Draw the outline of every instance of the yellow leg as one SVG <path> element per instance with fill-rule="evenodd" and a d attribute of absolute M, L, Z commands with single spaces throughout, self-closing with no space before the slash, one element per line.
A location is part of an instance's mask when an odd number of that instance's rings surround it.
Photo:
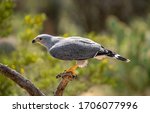
<path fill-rule="evenodd" d="M 75 74 L 76 76 L 75 71 L 78 67 L 77 63 L 76 65 L 73 66 L 67 70 L 65 71 L 67 72 L 71 72 L 74 76 Z"/>

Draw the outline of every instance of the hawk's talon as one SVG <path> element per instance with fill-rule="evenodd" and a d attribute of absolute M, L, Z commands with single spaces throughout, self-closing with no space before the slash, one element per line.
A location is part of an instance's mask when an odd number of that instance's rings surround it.
<path fill-rule="evenodd" d="M 76 74 L 74 74 L 71 72 L 65 72 L 58 74 L 56 77 L 56 79 L 60 78 L 64 78 L 63 79 L 67 76 L 68 76 L 70 80 L 77 79 L 78 78 Z"/>
<path fill-rule="evenodd" d="M 57 75 L 56 74 L 56 79 L 60 78 L 61 76 L 62 78 L 62 73 L 61 73 Z"/>
<path fill-rule="evenodd" d="M 76 75 L 72 75 L 73 79 L 77 79 L 79 77 Z"/>
<path fill-rule="evenodd" d="M 57 75 L 56 78 L 61 78 L 59 77 L 63 78 L 67 75 L 68 76 L 70 76 L 70 78 L 75 79 L 77 79 L 77 74 L 76 76 L 75 71 L 78 66 L 79 65 L 76 65 L 66 70 L 64 70 L 64 72 Z"/>

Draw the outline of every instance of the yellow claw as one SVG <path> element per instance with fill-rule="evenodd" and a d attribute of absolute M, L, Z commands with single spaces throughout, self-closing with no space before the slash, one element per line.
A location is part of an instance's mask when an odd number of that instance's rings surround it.
<path fill-rule="evenodd" d="M 78 67 L 77 63 L 76 65 L 73 66 L 67 70 L 65 71 L 68 72 L 69 72 L 73 74 L 74 75 L 76 75 L 75 71 Z"/>

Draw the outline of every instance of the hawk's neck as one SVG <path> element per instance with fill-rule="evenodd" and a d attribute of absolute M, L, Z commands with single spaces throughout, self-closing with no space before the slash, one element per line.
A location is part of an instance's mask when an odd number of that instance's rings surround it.
<path fill-rule="evenodd" d="M 44 44 L 47 49 L 49 50 L 50 48 L 64 38 L 60 37 L 54 37 L 56 38 L 52 38 L 50 41 L 50 42 Z"/>

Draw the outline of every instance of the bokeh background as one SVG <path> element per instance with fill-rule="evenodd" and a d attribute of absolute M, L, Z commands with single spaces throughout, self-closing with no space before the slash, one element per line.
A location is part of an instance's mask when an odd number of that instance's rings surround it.
<path fill-rule="evenodd" d="M 102 61 L 91 59 L 89 65 L 85 68 L 77 69 L 78 79 L 71 82 L 66 89 L 64 95 L 150 95 L 150 23 L 150 0 L 0 0 L 0 62 L 16 70 L 29 79 L 43 92 L 47 95 L 52 95 L 60 81 L 55 78 L 55 76 L 71 66 L 76 62 L 64 62 L 50 57 L 45 48 L 38 45 L 31 44 L 32 39 L 37 35 L 41 33 L 47 33 L 53 35 L 57 35 L 65 37 L 75 35 L 89 38 L 118 53 L 132 60 L 130 63 L 121 62 L 113 59 L 105 59 Z M 28 95 L 26 92 L 6 77 L 0 75 L 0 95 Z"/>

